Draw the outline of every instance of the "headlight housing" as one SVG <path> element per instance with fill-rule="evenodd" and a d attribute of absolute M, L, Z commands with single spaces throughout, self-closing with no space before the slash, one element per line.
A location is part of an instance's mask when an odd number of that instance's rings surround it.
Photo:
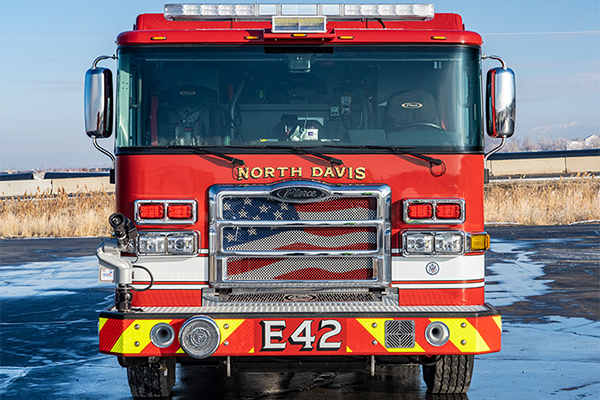
<path fill-rule="evenodd" d="M 464 232 L 458 231 L 426 232 L 407 231 L 402 234 L 403 255 L 408 256 L 452 256 L 463 255 L 465 252 L 465 236 Z"/>
<path fill-rule="evenodd" d="M 193 232 L 139 232 L 137 244 L 137 253 L 141 255 L 192 255 L 197 253 L 199 233 Z"/>

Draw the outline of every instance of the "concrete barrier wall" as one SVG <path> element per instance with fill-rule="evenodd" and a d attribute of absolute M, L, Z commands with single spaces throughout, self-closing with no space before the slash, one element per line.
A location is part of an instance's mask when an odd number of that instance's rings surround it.
<path fill-rule="evenodd" d="M 591 173 L 595 174 L 600 173 L 600 155 L 596 156 L 574 157 L 556 157 L 516 159 L 487 160 L 487 167 L 490 171 L 490 177 L 522 176 Z M 115 190 L 114 184 L 110 184 L 108 175 L 103 177 L 73 178 L 61 179 L 0 181 L 0 197 L 21 196 L 25 194 L 34 194 L 38 192 L 49 192 L 53 194 L 58 194 L 62 188 L 69 194 L 85 191 L 105 190 L 111 192 Z"/>
<path fill-rule="evenodd" d="M 52 194 L 58 194 L 63 188 L 69 194 L 74 194 L 78 192 L 105 190 L 112 193 L 115 190 L 114 185 L 109 183 L 109 177 L 93 177 L 89 178 L 76 178 L 62 179 L 40 180 L 10 181 L 6 181 L 0 182 L 0 196 L 4 197 L 21 196 L 25 194 L 34 194 L 38 192 L 48 192 Z"/>
<path fill-rule="evenodd" d="M 490 176 L 494 177 L 509 176 L 555 175 L 560 174 L 595 173 L 600 173 L 600 154 L 599 156 L 579 157 L 532 158 L 526 159 L 517 159 L 487 160 L 486 166 L 490 171 Z"/>

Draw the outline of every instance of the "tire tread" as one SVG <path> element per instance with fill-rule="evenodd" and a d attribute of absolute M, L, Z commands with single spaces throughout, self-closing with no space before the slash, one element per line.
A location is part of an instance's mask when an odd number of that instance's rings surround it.
<path fill-rule="evenodd" d="M 427 365 L 423 365 L 423 376 L 428 389 L 428 393 L 437 394 L 457 394 L 466 393 L 470 386 L 474 363 L 474 355 L 444 355 L 439 357 L 438 361 L 432 364 Z"/>

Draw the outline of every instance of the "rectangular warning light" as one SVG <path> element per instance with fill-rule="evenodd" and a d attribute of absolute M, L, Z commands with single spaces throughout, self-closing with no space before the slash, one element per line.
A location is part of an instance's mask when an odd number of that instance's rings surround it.
<path fill-rule="evenodd" d="M 326 16 L 272 16 L 272 33 L 322 33 L 326 32 Z"/>

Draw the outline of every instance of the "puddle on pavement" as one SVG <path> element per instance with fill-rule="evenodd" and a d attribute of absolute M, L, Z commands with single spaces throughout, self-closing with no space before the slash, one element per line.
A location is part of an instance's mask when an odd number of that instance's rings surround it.
<path fill-rule="evenodd" d="M 554 399 L 597 398 L 600 393 L 600 354 L 598 347 L 600 336 L 600 322 L 577 317 L 569 318 L 549 315 L 543 318 L 543 323 L 530 324 L 523 322 L 510 322 L 503 318 L 502 350 L 498 353 L 477 356 L 469 398 L 505 399 L 509 392 L 512 400 L 552 397 Z M 492 240 L 491 251 L 511 255 L 510 259 L 493 263 L 486 268 L 495 274 L 486 278 L 486 301 L 500 308 L 522 301 L 535 302 L 535 297 L 549 292 L 550 279 L 541 279 L 544 275 L 544 264 L 531 261 L 536 241 L 514 241 Z"/>

